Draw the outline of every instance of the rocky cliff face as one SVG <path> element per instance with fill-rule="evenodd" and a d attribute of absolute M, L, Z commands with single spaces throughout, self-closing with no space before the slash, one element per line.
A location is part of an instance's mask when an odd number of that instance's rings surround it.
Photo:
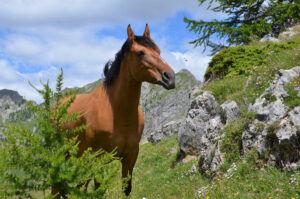
<path fill-rule="evenodd" d="M 255 118 L 249 123 L 241 134 L 241 155 L 245 155 L 249 152 L 253 150 L 257 151 L 262 159 L 268 164 L 285 169 L 296 169 L 300 168 L 300 99 L 299 95 L 300 77 L 300 67 L 295 67 L 288 70 L 279 70 L 276 76 L 268 88 L 253 103 L 248 105 L 248 111 L 254 114 Z M 208 92 L 201 92 L 198 96 L 193 99 L 185 119 L 180 126 L 178 137 L 182 157 L 189 155 L 199 156 L 199 169 L 204 172 L 216 172 L 224 160 L 224 153 L 220 150 L 224 136 L 223 128 L 239 117 L 239 108 L 234 101 L 225 102 L 220 106 L 212 94 Z"/>
<path fill-rule="evenodd" d="M 187 70 L 180 70 L 176 75 L 176 88 L 172 90 L 166 90 L 160 86 L 147 83 L 143 83 L 142 89 L 141 100 L 141 106 L 143 107 L 145 114 L 145 126 L 143 134 L 143 138 L 153 142 L 159 141 L 163 138 L 178 131 L 178 126 L 185 117 L 190 104 L 191 96 L 191 92 L 194 87 L 201 85 L 192 74 Z"/>

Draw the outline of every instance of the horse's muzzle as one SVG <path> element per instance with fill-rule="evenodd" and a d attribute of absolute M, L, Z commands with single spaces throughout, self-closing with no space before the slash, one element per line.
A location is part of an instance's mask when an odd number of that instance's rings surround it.
<path fill-rule="evenodd" d="M 173 72 L 169 73 L 171 72 L 163 72 L 162 75 L 162 81 L 160 83 L 164 88 L 168 90 L 176 88 L 175 87 L 175 73 Z"/>

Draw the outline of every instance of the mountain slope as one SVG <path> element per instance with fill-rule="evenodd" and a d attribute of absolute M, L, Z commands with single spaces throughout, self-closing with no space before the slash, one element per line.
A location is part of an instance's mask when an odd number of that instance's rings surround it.
<path fill-rule="evenodd" d="M 25 107 L 26 100 L 16 91 L 5 89 L 1 90 L 0 91 L 0 121 L 4 122 L 5 121 L 9 119 L 11 114 L 15 113 L 15 112 L 19 111 Z"/>
<path fill-rule="evenodd" d="M 157 133 L 157 131 L 161 130 L 163 126 L 173 121 L 180 123 L 185 116 L 189 106 L 190 100 L 190 94 L 193 88 L 200 85 L 200 82 L 187 70 L 180 70 L 176 75 L 176 88 L 172 90 L 166 90 L 160 86 L 147 83 L 143 83 L 141 98 L 141 106 L 143 107 L 145 114 L 145 126 L 143 134 L 143 138 L 149 138 L 150 134 Z"/>

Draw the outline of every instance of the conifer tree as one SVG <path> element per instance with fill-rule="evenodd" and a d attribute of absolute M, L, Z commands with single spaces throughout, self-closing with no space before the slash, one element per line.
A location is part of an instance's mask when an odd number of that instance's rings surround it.
<path fill-rule="evenodd" d="M 78 143 L 76 139 L 77 134 L 84 130 L 85 126 L 79 126 L 73 129 L 65 129 L 63 126 L 78 119 L 79 114 L 68 114 L 67 110 L 75 99 L 75 95 L 71 96 L 65 103 L 60 103 L 63 96 L 62 87 L 63 75 L 62 70 L 57 79 L 56 92 L 52 91 L 48 82 L 44 84 L 42 89 L 35 89 L 42 95 L 44 102 L 40 105 L 28 104 L 33 116 L 33 125 L 30 126 L 15 122 L 7 127 L 7 129 L 4 133 L 6 141 L 0 142 L 0 198 L 6 198 L 10 197 L 17 198 L 52 198 L 50 191 L 52 187 L 57 187 L 65 192 L 68 198 L 103 198 L 106 191 L 117 178 L 118 166 L 115 160 L 114 153 L 107 153 L 101 150 L 94 153 L 91 149 L 84 152 L 82 156 L 78 157 Z M 86 184 L 93 179 L 97 180 L 101 185 L 98 189 L 94 189 L 91 182 L 86 191 Z M 37 197 L 37 193 L 43 193 Z"/>
<path fill-rule="evenodd" d="M 252 40 L 261 38 L 267 35 L 276 36 L 287 28 L 299 22 L 300 18 L 300 0 L 219 0 L 198 0 L 200 6 L 204 6 L 205 2 L 209 4 L 208 8 L 217 13 L 223 13 L 226 17 L 223 19 L 209 21 L 189 19 L 186 16 L 183 21 L 187 23 L 187 28 L 197 34 L 197 38 L 190 42 L 196 46 L 202 45 L 206 48 L 207 46 L 211 48 L 213 53 L 217 52 L 226 46 L 235 45 L 242 45 L 247 44 Z M 223 42 L 216 42 L 216 37 Z"/>

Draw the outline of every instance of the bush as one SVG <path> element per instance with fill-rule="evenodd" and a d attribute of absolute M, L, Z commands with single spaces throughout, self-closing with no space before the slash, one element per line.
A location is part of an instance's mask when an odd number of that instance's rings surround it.
<path fill-rule="evenodd" d="M 4 133 L 6 140 L 0 144 L 0 198 L 14 197 L 23 198 L 49 198 L 54 197 L 49 194 L 51 188 L 55 187 L 65 192 L 69 198 L 102 198 L 107 190 L 116 178 L 117 169 L 114 153 L 107 153 L 101 150 L 94 153 L 90 148 L 84 152 L 82 156 L 78 157 L 78 144 L 76 135 L 84 130 L 84 126 L 79 126 L 71 130 L 64 129 L 63 126 L 78 119 L 79 114 L 69 114 L 66 112 L 76 97 L 72 96 L 64 103 L 60 103 L 62 96 L 61 87 L 62 89 L 63 72 L 58 75 L 57 82 L 56 93 L 51 90 L 48 83 L 44 84 L 42 90 L 36 90 L 43 96 L 44 102 L 42 105 L 29 104 L 28 107 L 31 109 L 33 117 L 33 125 L 30 126 L 19 123 L 10 124 Z M 90 185 L 86 191 L 85 186 L 93 178 L 102 184 L 97 190 Z M 45 193 L 42 195 L 36 196 L 38 193 Z"/>
<path fill-rule="evenodd" d="M 292 47 L 293 43 L 289 42 L 287 43 L 271 43 L 259 45 L 255 45 L 241 46 L 233 47 L 224 49 L 214 56 L 210 62 L 205 75 L 205 81 L 209 80 L 226 77 L 227 76 L 232 76 L 243 75 L 247 76 L 251 74 L 254 66 L 259 67 L 267 63 L 267 58 L 272 54 L 281 52 Z"/>

